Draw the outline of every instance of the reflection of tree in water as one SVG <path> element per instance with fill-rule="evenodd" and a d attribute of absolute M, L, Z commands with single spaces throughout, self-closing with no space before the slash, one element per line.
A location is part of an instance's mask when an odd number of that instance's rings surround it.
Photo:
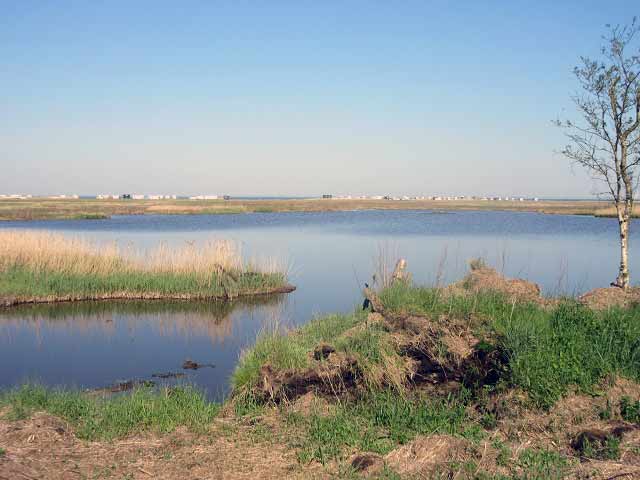
<path fill-rule="evenodd" d="M 40 344 L 42 328 L 61 330 L 71 330 L 85 334 L 95 331 L 112 336 L 117 328 L 125 326 L 132 333 L 140 327 L 150 327 L 164 336 L 178 335 L 187 337 L 208 335 L 213 342 L 221 341 L 232 333 L 233 322 L 235 317 L 246 314 L 252 314 L 258 310 L 265 310 L 262 315 L 268 320 L 275 317 L 282 311 L 286 295 L 271 295 L 267 296 L 241 298 L 234 301 L 166 301 L 162 300 L 144 301 L 122 301 L 80 302 L 28 305 L 0 310 L 0 331 L 27 326 L 33 328 Z"/>

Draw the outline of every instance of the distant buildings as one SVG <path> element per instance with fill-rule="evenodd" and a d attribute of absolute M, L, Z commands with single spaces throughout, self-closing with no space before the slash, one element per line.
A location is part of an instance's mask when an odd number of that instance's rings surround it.
<path fill-rule="evenodd" d="M 442 196 L 438 195 L 430 196 L 397 196 L 385 195 L 361 196 L 343 195 L 323 194 L 322 199 L 333 199 L 348 200 L 357 199 L 382 200 L 405 201 L 417 201 L 421 200 L 440 201 L 516 201 L 520 202 L 529 201 L 538 202 L 540 198 L 536 197 L 512 196 L 482 196 L 484 197 L 459 195 L 460 196 Z"/>
<path fill-rule="evenodd" d="M 217 195 L 199 195 L 195 196 L 190 196 L 189 199 L 192 200 L 215 200 L 219 199 L 219 196 Z"/>

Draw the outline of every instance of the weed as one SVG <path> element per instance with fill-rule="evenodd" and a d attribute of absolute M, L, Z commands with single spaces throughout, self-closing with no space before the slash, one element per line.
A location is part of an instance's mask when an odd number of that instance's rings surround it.
<path fill-rule="evenodd" d="M 634 402 L 628 397 L 622 397 L 620 403 L 620 410 L 622 418 L 627 421 L 635 423 L 640 424 L 640 400 Z"/>
<path fill-rule="evenodd" d="M 514 479 L 560 479 L 565 478 L 565 474 L 569 466 L 568 460 L 558 453 L 548 450 L 525 449 L 519 456 L 517 460 L 517 465 L 521 471 L 521 474 L 514 476 Z"/>

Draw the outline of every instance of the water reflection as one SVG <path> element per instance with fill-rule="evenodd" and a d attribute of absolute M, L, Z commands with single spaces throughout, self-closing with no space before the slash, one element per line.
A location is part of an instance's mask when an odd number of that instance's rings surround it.
<path fill-rule="evenodd" d="M 133 379 L 148 379 L 159 372 L 181 372 L 184 361 L 190 359 L 216 367 L 185 372 L 187 377 L 180 380 L 196 384 L 208 391 L 210 398 L 219 399 L 227 393 L 229 378 L 241 352 L 270 320 L 279 318 L 287 307 L 286 294 L 243 299 L 233 302 L 153 301 L 123 301 L 89 302 L 21 306 L 0 311 L 0 388 L 35 380 L 50 385 L 65 385 L 81 388 L 98 388 Z"/>
<path fill-rule="evenodd" d="M 221 343 L 227 337 L 232 334 L 234 318 L 253 313 L 260 307 L 262 315 L 276 318 L 283 308 L 285 295 L 272 295 L 249 298 L 244 298 L 231 302 L 177 301 L 135 301 L 127 300 L 78 302 L 26 305 L 0 310 L 0 338 L 9 342 L 11 329 L 28 328 L 32 329 L 38 344 L 42 345 L 43 337 L 42 332 L 57 329 L 82 335 L 87 335 L 98 332 L 107 336 L 112 336 L 125 329 L 133 336 L 139 327 L 149 327 L 160 336 L 172 336 L 177 335 L 187 338 L 208 336 L 212 344 Z"/>

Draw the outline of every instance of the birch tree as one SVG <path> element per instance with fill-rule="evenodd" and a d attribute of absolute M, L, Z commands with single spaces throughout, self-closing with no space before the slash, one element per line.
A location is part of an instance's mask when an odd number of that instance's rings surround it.
<path fill-rule="evenodd" d="M 564 129 L 569 141 L 562 151 L 563 155 L 588 171 L 594 179 L 605 185 L 605 195 L 612 200 L 615 207 L 619 227 L 620 249 L 620 261 L 617 278 L 611 285 L 625 289 L 629 287 L 630 278 L 628 264 L 629 229 L 634 203 L 634 191 L 638 181 L 637 169 L 640 162 L 640 53 L 639 36 L 640 25 L 634 17 L 632 24 L 625 26 L 609 26 L 599 57 L 595 59 L 581 57 L 579 64 L 573 69 L 580 87 L 579 92 L 571 98 L 579 113 L 580 120 L 556 121 L 557 125 Z"/>

